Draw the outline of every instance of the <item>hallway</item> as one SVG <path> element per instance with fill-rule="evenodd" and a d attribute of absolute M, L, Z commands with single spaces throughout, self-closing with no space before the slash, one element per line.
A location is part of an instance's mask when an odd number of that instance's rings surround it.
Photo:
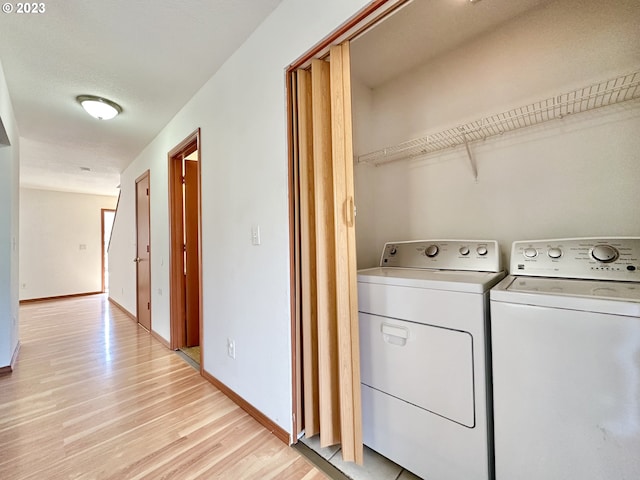
<path fill-rule="evenodd" d="M 325 476 L 295 450 L 285 445 L 201 376 L 175 353 L 167 349 L 106 299 L 104 294 L 65 300 L 27 304 L 20 307 L 21 347 L 15 372 L 0 378 L 0 478 L 7 480 L 48 479 L 136 479 L 140 478 L 213 479 L 290 479 L 321 480 Z"/>

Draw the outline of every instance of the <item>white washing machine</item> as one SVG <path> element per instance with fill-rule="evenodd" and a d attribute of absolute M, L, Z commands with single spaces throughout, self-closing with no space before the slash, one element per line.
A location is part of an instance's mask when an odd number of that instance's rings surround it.
<path fill-rule="evenodd" d="M 393 242 L 385 244 L 379 267 L 358 271 L 358 282 L 363 428 L 363 440 L 367 446 L 423 478 L 438 480 L 485 480 L 493 478 L 489 348 L 486 343 L 489 337 L 489 289 L 503 278 L 498 244 L 494 241 L 425 240 L 408 242 Z"/>
<path fill-rule="evenodd" d="M 496 475 L 496 480 L 640 480 L 640 238 L 586 238 L 514 242 L 510 264 L 511 274 L 491 291 L 492 340 Z"/>

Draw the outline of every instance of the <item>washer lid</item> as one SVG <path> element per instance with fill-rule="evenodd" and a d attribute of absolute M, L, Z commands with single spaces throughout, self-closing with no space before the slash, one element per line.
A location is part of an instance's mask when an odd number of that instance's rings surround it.
<path fill-rule="evenodd" d="M 640 283 L 632 282 L 598 281 L 590 280 L 531 277 L 509 276 L 491 290 L 491 300 L 495 301 L 558 308 L 640 317 Z"/>
<path fill-rule="evenodd" d="M 600 281 L 584 280 L 575 280 L 557 279 L 538 277 L 519 277 L 506 289 L 510 291 L 534 293 L 554 294 L 567 296 L 590 297 L 609 299 L 635 301 L 640 303 L 640 284 L 634 283 Z"/>
<path fill-rule="evenodd" d="M 471 293 L 484 293 L 497 283 L 505 276 L 505 272 L 484 272 L 440 270 L 381 267 L 358 271 L 358 282 L 400 286 Z"/>

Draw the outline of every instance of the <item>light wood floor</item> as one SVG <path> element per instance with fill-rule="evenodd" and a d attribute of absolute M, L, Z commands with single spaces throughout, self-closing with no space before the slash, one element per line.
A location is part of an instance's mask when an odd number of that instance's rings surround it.
<path fill-rule="evenodd" d="M 296 451 L 281 442 L 201 376 L 175 353 L 168 350 L 109 302 L 104 295 L 23 305 L 20 311 L 21 348 L 15 372 L 0 378 L 0 480 L 57 479 L 251 479 L 325 479 L 324 475 Z"/>

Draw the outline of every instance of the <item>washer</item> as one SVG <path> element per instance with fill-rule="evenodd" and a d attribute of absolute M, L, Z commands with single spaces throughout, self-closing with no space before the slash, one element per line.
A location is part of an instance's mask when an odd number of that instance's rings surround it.
<path fill-rule="evenodd" d="M 569 479 L 592 480 L 628 480 L 640 478 L 640 238 L 606 238 L 561 239 L 514 242 L 511 254 L 510 275 L 491 291 L 496 475 L 497 480 L 552 480 Z"/>
<path fill-rule="evenodd" d="M 487 346 L 488 330 L 489 289 L 503 278 L 498 243 L 493 241 L 445 240 L 406 241 L 385 243 L 379 267 L 358 271 L 358 282 L 363 426 L 364 444 L 418 475 L 428 479 L 447 480 L 485 480 L 493 478 L 490 372 Z"/>

